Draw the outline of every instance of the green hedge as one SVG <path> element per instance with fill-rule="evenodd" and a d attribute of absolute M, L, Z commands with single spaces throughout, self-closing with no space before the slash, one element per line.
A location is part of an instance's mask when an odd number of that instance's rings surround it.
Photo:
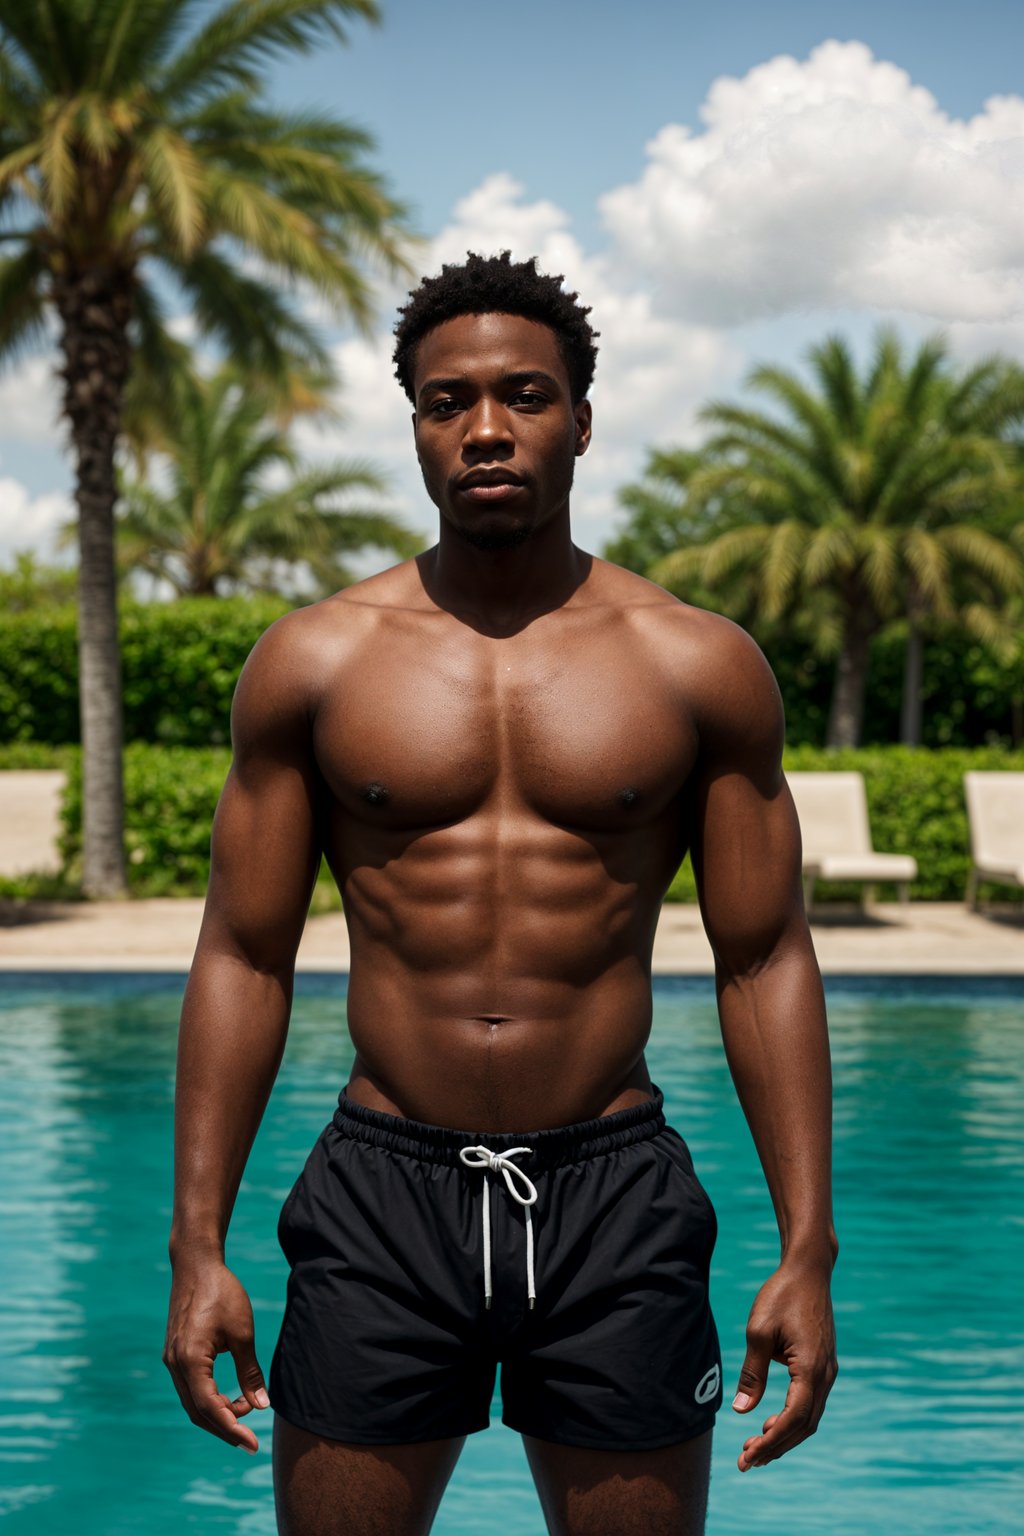
<path fill-rule="evenodd" d="M 33 770 L 66 769 L 77 758 L 79 747 L 72 745 L 56 745 L 31 741 L 0 744 L 0 771 L 26 771 Z"/>
<path fill-rule="evenodd" d="M 229 748 L 195 748 L 132 743 L 124 752 L 125 802 L 125 843 L 130 894 L 137 897 L 204 895 L 208 879 L 211 826 L 217 803 L 230 765 Z M 80 749 L 64 749 L 68 778 L 62 809 L 62 827 L 59 844 L 65 883 L 80 886 L 82 845 L 82 786 Z M 322 865 L 312 909 L 316 911 L 340 908 L 340 899 L 326 865 Z M 6 761 L 0 751 L 0 767 L 24 766 Z"/>
<path fill-rule="evenodd" d="M 282 599 L 268 598 L 199 598 L 159 604 L 124 603 L 120 611 L 120 625 L 126 740 L 198 746 L 228 743 L 230 703 L 239 672 L 251 648 L 265 629 L 289 607 Z M 79 741 L 76 616 L 73 605 L 0 617 L 0 742 L 74 742 Z"/>
<path fill-rule="evenodd" d="M 131 743 L 124 751 L 125 808 L 125 845 L 130 887 L 134 895 L 203 894 L 208 879 L 210 834 L 214 810 L 230 764 L 230 751 L 226 748 L 157 747 L 146 743 Z M 82 843 L 81 755 L 77 751 L 72 761 L 62 809 L 60 852 L 63 866 L 72 880 L 80 879 Z"/>
<path fill-rule="evenodd" d="M 967 770 L 1024 770 L 1024 754 L 997 747 L 929 749 L 925 748 L 881 747 L 831 751 L 805 746 L 787 748 L 783 767 L 788 771 L 856 770 L 864 774 L 873 846 L 878 851 L 911 853 L 918 862 L 919 878 L 911 887 L 912 899 L 954 901 L 963 900 L 969 868 L 969 836 L 962 777 Z M 814 902 L 858 900 L 863 888 L 858 884 L 820 881 L 815 885 Z M 696 900 L 692 868 L 688 857 L 674 880 L 668 898 L 671 902 Z M 1012 887 L 981 886 L 982 898 L 1015 899 Z M 879 898 L 895 895 L 895 888 L 878 884 Z"/>
<path fill-rule="evenodd" d="M 245 658 L 261 633 L 288 607 L 281 599 L 238 597 L 123 605 L 121 615 L 126 740 L 198 746 L 228 743 L 230 698 Z M 0 617 L 0 743 L 24 741 L 60 743 L 78 741 L 77 650 L 74 607 L 66 605 Z M 928 641 L 924 661 L 924 742 L 931 746 L 1008 745 L 1024 731 L 1024 648 L 1014 666 L 1000 666 L 980 647 L 955 633 Z M 823 744 L 835 667 L 817 660 L 805 646 L 789 638 L 764 640 L 764 649 L 778 677 L 786 707 L 788 741 L 792 744 Z M 865 745 L 892 743 L 898 738 L 904 643 L 896 629 L 873 643 L 863 737 Z"/>

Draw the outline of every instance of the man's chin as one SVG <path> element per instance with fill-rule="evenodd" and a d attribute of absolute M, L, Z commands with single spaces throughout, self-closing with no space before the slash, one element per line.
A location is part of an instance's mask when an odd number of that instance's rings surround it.
<path fill-rule="evenodd" d="M 478 550 L 493 551 L 516 548 L 522 546 L 531 536 L 533 529 L 528 523 L 518 523 L 504 527 L 491 527 L 454 525 L 454 530 L 463 542 Z"/>

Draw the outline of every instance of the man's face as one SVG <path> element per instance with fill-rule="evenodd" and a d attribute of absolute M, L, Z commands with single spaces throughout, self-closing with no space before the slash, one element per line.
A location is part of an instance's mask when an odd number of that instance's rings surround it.
<path fill-rule="evenodd" d="M 554 333 L 547 325 L 519 316 L 496 312 L 455 317 L 428 332 L 417 346 L 414 383 L 416 407 L 413 419 L 417 453 L 428 493 L 446 523 L 467 542 L 483 549 L 518 545 L 567 506 L 576 458 L 586 451 L 590 438 L 590 406 L 585 400 L 573 406 L 567 372 Z"/>

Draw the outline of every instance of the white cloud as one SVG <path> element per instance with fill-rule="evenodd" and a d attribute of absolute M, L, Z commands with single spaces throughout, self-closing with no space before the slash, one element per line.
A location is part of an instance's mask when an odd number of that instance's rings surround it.
<path fill-rule="evenodd" d="M 47 492 L 33 498 L 20 482 L 10 477 L 0 477 L 0 561 L 8 565 L 12 556 L 21 550 L 32 550 L 46 560 L 58 559 L 55 536 L 59 526 L 73 515 L 72 503 L 68 495 L 58 492 Z M 62 562 L 69 557 L 60 555 Z"/>
<path fill-rule="evenodd" d="M 0 377 L 0 431 L 5 438 L 31 442 L 58 444 L 64 439 L 60 425 L 60 382 L 55 373 L 56 361 L 52 353 L 27 356 L 6 369 Z"/>
<path fill-rule="evenodd" d="M 668 124 L 648 146 L 649 164 L 638 182 L 604 195 L 600 206 L 620 267 L 653 281 L 664 312 L 726 326 L 790 310 L 861 307 L 900 310 L 942 321 L 995 321 L 1024 312 L 1024 221 L 1020 213 L 1024 178 L 1024 99 L 996 97 L 971 121 L 953 120 L 899 67 L 876 59 L 863 43 L 829 41 L 816 48 L 804 62 L 782 55 L 738 78 L 721 78 L 712 85 L 702 110 L 703 132 Z"/>

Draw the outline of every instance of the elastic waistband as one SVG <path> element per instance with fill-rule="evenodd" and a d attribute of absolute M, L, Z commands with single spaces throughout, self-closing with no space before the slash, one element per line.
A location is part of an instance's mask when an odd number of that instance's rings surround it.
<path fill-rule="evenodd" d="M 662 1093 L 654 1086 L 651 1100 L 614 1113 L 563 1127 L 513 1134 L 455 1130 L 375 1111 L 350 1100 L 343 1089 L 332 1121 L 337 1130 L 350 1138 L 433 1163 L 460 1166 L 460 1150 L 484 1143 L 497 1154 L 516 1146 L 531 1148 L 530 1172 L 586 1160 L 653 1138 L 665 1128 Z"/>

